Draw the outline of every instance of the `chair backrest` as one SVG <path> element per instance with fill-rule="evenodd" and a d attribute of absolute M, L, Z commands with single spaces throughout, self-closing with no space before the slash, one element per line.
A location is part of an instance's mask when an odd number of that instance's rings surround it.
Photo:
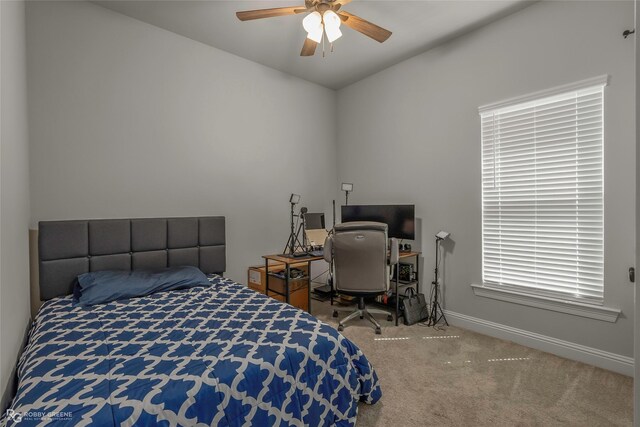
<path fill-rule="evenodd" d="M 325 244 L 325 254 L 328 250 L 333 254 L 334 268 L 334 281 L 336 290 L 357 293 L 381 293 L 387 290 L 389 286 L 389 276 L 388 257 L 389 245 L 387 224 L 375 222 L 349 222 L 336 225 L 332 236 L 328 237 L 329 247 Z"/>

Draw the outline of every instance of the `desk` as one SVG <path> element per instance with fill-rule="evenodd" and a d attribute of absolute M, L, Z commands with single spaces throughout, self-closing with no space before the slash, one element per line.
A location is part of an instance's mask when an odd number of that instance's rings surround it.
<path fill-rule="evenodd" d="M 268 296 L 270 292 L 283 296 L 286 302 L 290 304 L 290 283 L 293 281 L 307 281 L 308 289 L 308 312 L 311 313 L 311 263 L 314 261 L 324 260 L 324 257 L 320 256 L 313 256 L 295 257 L 279 254 L 273 255 L 263 255 L 265 262 L 265 294 Z M 269 261 L 279 262 L 285 266 L 284 289 L 284 293 L 278 292 L 272 289 L 269 289 L 269 276 L 279 277 L 269 271 Z M 291 265 L 303 263 L 303 262 L 307 262 L 308 268 L 306 276 L 298 278 L 291 278 L 290 273 Z"/>

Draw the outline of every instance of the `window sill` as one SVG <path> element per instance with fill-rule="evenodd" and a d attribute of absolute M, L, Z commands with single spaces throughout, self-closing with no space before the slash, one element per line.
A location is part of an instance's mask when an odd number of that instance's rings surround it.
<path fill-rule="evenodd" d="M 615 323 L 621 311 L 617 309 L 571 301 L 563 300 L 516 291 L 509 289 L 503 289 L 493 286 L 473 284 L 471 286 L 475 295 L 478 296 L 524 305 L 559 312 Z"/>

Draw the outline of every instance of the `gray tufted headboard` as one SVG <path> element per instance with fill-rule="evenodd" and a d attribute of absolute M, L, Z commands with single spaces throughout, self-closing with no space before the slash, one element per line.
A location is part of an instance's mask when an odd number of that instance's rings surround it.
<path fill-rule="evenodd" d="M 90 271 L 113 270 L 150 269 L 187 265 L 199 267 L 204 273 L 222 274 L 226 268 L 225 245 L 225 217 L 211 217 L 127 219 L 49 221 L 40 221 L 38 238 L 39 256 L 39 275 L 40 297 L 42 301 L 72 293 L 74 280 L 79 275 Z"/>

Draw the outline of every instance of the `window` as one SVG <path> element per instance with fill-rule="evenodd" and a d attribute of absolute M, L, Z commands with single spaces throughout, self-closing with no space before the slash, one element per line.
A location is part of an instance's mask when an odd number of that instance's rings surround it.
<path fill-rule="evenodd" d="M 603 93 L 607 80 L 606 76 L 518 99 L 480 108 L 482 143 L 482 214 L 483 236 L 483 280 L 486 286 L 494 286 L 517 291 L 527 291 L 536 295 L 601 304 L 603 300 Z"/>

